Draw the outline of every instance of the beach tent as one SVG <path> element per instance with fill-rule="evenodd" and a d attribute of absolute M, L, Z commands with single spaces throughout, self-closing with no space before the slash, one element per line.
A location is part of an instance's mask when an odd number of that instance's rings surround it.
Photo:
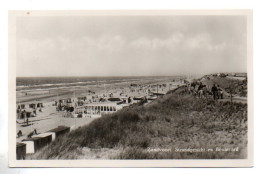
<path fill-rule="evenodd" d="M 79 97 L 77 98 L 80 102 L 80 100 L 83 100 L 87 98 L 85 97 Z"/>
<path fill-rule="evenodd" d="M 21 113 L 21 117 L 20 118 L 22 119 L 26 118 L 26 111 L 22 111 Z"/>
<path fill-rule="evenodd" d="M 29 108 L 31 108 L 35 109 L 36 108 L 36 104 L 29 104 Z"/>
<path fill-rule="evenodd" d="M 154 91 L 153 95 L 158 96 L 162 96 L 166 94 L 164 93 L 158 93 L 160 92 L 156 93 L 158 92 L 155 93 Z"/>
<path fill-rule="evenodd" d="M 119 101 L 121 102 L 117 102 L 117 105 L 124 104 L 124 101 Z"/>
<path fill-rule="evenodd" d="M 49 144 L 52 140 L 52 135 L 44 135 L 46 136 L 38 137 L 28 138 L 21 141 L 26 144 L 26 154 L 32 154 L 34 153 L 45 146 Z"/>
<path fill-rule="evenodd" d="M 135 84 L 130 84 L 131 87 L 137 87 L 139 85 Z"/>
<path fill-rule="evenodd" d="M 43 107 L 43 103 L 38 103 L 37 106 L 37 108 L 42 108 Z"/>
<path fill-rule="evenodd" d="M 26 112 L 26 117 L 28 118 L 32 116 L 32 112 Z"/>
<path fill-rule="evenodd" d="M 72 103 L 72 102 L 71 98 L 68 98 L 67 101 L 67 103 Z"/>
<path fill-rule="evenodd" d="M 25 104 L 19 104 L 18 107 L 18 109 L 25 109 Z"/>
<path fill-rule="evenodd" d="M 26 153 L 26 144 L 22 143 L 17 143 L 16 146 L 16 158 L 17 160 L 21 160 L 25 159 Z"/>
<path fill-rule="evenodd" d="M 79 101 L 77 102 L 78 106 L 83 106 L 84 104 L 84 102 L 83 101 Z"/>
<path fill-rule="evenodd" d="M 133 100 L 143 100 L 144 98 L 144 96 L 140 96 L 142 97 L 134 97 Z"/>
<path fill-rule="evenodd" d="M 21 110 L 17 110 L 17 119 L 23 119 L 23 112 Z"/>
<path fill-rule="evenodd" d="M 72 106 L 68 106 L 67 109 L 67 111 L 72 112 L 74 111 L 74 107 Z"/>
<path fill-rule="evenodd" d="M 51 135 L 52 136 L 52 140 L 53 142 L 56 138 L 56 136 L 54 132 L 45 132 L 47 133 L 43 133 L 31 136 L 34 138 L 35 137 L 45 137 Z"/>
<path fill-rule="evenodd" d="M 19 110 L 20 109 L 25 109 L 25 104 L 22 104 L 17 106 Z"/>
<path fill-rule="evenodd" d="M 59 126 L 56 128 L 52 129 L 46 132 L 51 132 L 55 133 L 55 138 L 57 138 L 65 134 L 70 132 L 70 127 L 64 126 Z"/>
<path fill-rule="evenodd" d="M 110 97 L 112 98 L 108 98 L 108 101 L 121 101 L 120 98 L 114 98 Z"/>
<path fill-rule="evenodd" d="M 67 103 L 68 100 L 66 99 L 61 99 L 60 98 L 59 103 Z"/>
<path fill-rule="evenodd" d="M 30 140 L 26 141 L 27 140 L 23 141 L 22 141 L 25 145 L 26 143 L 26 154 L 31 154 L 35 153 L 34 145 L 34 141 L 28 141 Z"/>

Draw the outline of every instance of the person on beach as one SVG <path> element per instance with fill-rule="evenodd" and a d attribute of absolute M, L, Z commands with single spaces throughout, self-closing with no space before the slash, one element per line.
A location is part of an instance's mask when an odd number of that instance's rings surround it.
<path fill-rule="evenodd" d="M 34 116 L 36 116 L 36 109 L 33 110 Z"/>
<path fill-rule="evenodd" d="M 27 135 L 27 138 L 32 138 L 33 135 L 37 135 L 38 134 L 36 129 L 35 129 Z"/>
<path fill-rule="evenodd" d="M 197 96 L 198 94 L 198 90 L 199 92 L 198 87 L 199 89 L 199 84 L 195 84 L 194 93 L 195 91 L 194 95 Z M 179 87 L 179 85 L 176 86 Z"/>
<path fill-rule="evenodd" d="M 128 97 L 128 103 L 131 103 L 131 99 L 132 98 Z"/>
<path fill-rule="evenodd" d="M 212 91 L 214 100 L 218 99 L 217 98 L 218 89 L 217 88 L 215 84 L 213 84 L 211 91 Z"/>
<path fill-rule="evenodd" d="M 191 84 L 190 90 L 192 95 L 194 94 L 195 86 Z"/>
<path fill-rule="evenodd" d="M 18 138 L 22 136 L 22 131 L 20 129 L 17 134 L 17 136 Z"/>
<path fill-rule="evenodd" d="M 203 85 L 203 89 L 202 87 L 204 97 L 207 99 L 208 97 L 208 91 L 206 85 Z"/>
<path fill-rule="evenodd" d="M 200 83 L 198 87 L 198 94 L 199 98 L 202 98 L 203 92 L 203 85 L 200 81 Z"/>
<path fill-rule="evenodd" d="M 34 131 L 30 132 L 27 136 L 27 138 L 32 138 L 32 137 L 34 133 Z"/>
<path fill-rule="evenodd" d="M 26 116 L 26 110 L 23 110 L 22 113 L 22 118 L 24 118 L 25 120 Z"/>
<path fill-rule="evenodd" d="M 187 84 L 188 95 L 189 94 L 191 93 L 191 84 Z"/>
<path fill-rule="evenodd" d="M 218 97 L 219 99 L 223 99 L 223 91 L 218 85 Z"/>
<path fill-rule="evenodd" d="M 36 128 L 34 130 L 34 134 L 37 135 L 38 134 Z"/>

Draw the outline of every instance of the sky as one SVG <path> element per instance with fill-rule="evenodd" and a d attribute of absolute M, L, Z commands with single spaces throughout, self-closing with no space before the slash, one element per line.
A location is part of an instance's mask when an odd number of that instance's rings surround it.
<path fill-rule="evenodd" d="M 18 77 L 57 76 L 163 76 L 186 75 L 198 75 L 220 72 L 246 72 L 247 41 L 246 32 L 246 17 L 242 16 L 24 16 L 22 17 L 17 17 L 16 28 L 16 73 Z"/>

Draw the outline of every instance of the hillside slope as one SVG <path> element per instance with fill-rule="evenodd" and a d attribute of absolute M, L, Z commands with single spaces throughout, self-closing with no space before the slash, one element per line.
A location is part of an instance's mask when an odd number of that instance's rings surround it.
<path fill-rule="evenodd" d="M 82 127 L 56 140 L 35 154 L 27 157 L 27 159 L 126 159 L 239 159 L 246 158 L 247 136 L 247 104 L 223 102 L 218 102 L 208 99 L 200 99 L 186 93 L 184 88 L 180 88 L 173 93 L 170 93 L 145 106 L 136 104 L 126 108 L 124 108 L 120 111 L 111 115 L 107 115 L 95 120 L 87 126 Z M 222 149 L 222 152 L 216 151 L 216 148 Z M 213 151 L 206 152 L 208 149 L 212 149 Z M 202 149 L 202 151 L 196 150 L 197 149 Z M 234 148 L 234 151 L 229 150 Z"/>

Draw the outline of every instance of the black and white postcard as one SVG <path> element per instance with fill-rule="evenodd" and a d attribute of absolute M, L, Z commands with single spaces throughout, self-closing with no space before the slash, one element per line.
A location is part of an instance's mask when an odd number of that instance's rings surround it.
<path fill-rule="evenodd" d="M 253 120 L 252 61 L 252 10 L 152 10 L 64 11 L 28 11 L 9 11 L 9 167 L 16 167 L 251 167 L 253 163 Z"/>

